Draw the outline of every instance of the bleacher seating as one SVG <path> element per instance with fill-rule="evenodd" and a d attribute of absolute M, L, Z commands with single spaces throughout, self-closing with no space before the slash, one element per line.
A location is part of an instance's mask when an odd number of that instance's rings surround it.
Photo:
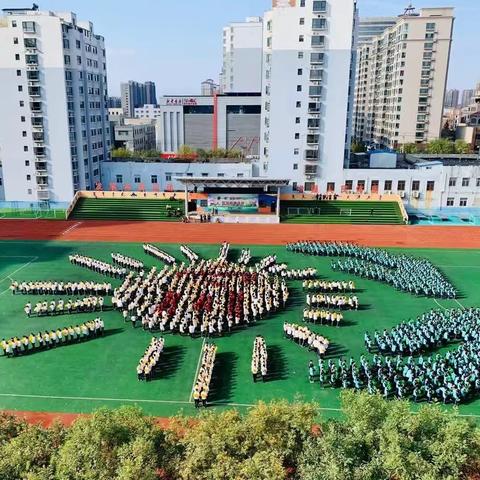
<path fill-rule="evenodd" d="M 350 201 L 334 200 L 330 201 L 304 200 L 281 201 L 281 221 L 285 223 L 314 224 L 400 224 L 404 223 L 398 202 L 378 201 Z"/>
<path fill-rule="evenodd" d="M 69 218 L 74 219 L 120 220 L 136 220 L 159 221 L 181 221 L 184 211 L 184 202 L 180 200 L 146 199 L 128 198 L 80 198 L 74 208 Z M 174 216 L 173 213 L 179 208 L 182 216 Z"/>

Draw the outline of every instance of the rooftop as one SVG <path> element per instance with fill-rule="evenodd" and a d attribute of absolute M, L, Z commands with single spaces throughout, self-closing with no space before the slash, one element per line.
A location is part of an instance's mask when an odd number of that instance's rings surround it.
<path fill-rule="evenodd" d="M 277 179 L 262 177 L 251 178 L 221 177 L 213 177 L 209 178 L 203 177 L 175 177 L 175 180 L 186 186 L 220 187 L 248 188 L 263 187 L 277 187 L 288 186 L 290 179 Z"/>

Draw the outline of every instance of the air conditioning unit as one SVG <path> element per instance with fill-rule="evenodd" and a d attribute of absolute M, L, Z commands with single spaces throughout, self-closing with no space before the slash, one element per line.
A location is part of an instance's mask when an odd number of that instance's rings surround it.
<path fill-rule="evenodd" d="M 414 191 L 413 194 L 413 198 L 418 199 L 420 198 L 420 192 L 416 191 Z"/>
<path fill-rule="evenodd" d="M 400 191 L 399 194 L 400 198 L 405 198 L 406 194 L 405 191 Z"/>

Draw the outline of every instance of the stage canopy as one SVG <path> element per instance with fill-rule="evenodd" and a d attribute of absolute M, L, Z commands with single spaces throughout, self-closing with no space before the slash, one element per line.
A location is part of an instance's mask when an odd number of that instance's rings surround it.
<path fill-rule="evenodd" d="M 288 186 L 290 179 L 277 179 L 261 177 L 240 178 L 232 177 L 175 177 L 175 179 L 186 187 L 193 186 L 210 188 L 214 187 L 219 188 L 251 188 L 274 187 L 281 187 Z"/>

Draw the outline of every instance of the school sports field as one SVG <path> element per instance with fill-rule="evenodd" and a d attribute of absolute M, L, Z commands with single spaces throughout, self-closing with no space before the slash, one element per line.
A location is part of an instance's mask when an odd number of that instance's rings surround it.
<path fill-rule="evenodd" d="M 0 357 L 0 409 L 60 412 L 88 412 L 101 406 L 116 407 L 125 404 L 138 404 L 148 413 L 158 416 L 170 416 L 183 409 L 185 413 L 195 413 L 190 396 L 200 356 L 202 340 L 166 334 L 160 374 L 152 382 L 138 382 L 134 368 L 150 340 L 150 334 L 123 322 L 120 313 L 108 310 L 101 315 L 105 322 L 106 335 L 102 338 L 15 358 Z M 300 282 L 289 281 L 291 296 L 286 310 L 263 320 L 254 326 L 215 340 L 218 350 L 209 402 L 221 408 L 231 406 L 246 407 L 257 401 L 278 398 L 316 400 L 326 416 L 337 416 L 339 390 L 321 389 L 318 384 L 309 384 L 307 376 L 307 365 L 313 354 L 283 338 L 283 321 L 300 323 L 305 299 Z M 309 325 L 311 329 L 329 338 L 333 345 L 327 358 L 343 355 L 357 358 L 364 352 L 363 335 L 366 330 L 389 328 L 430 309 L 480 305 L 480 249 L 402 249 L 406 254 L 426 257 L 445 273 L 462 294 L 458 301 L 417 298 L 382 284 L 332 272 L 329 258 L 309 257 L 287 252 L 284 246 L 250 245 L 254 260 L 276 252 L 279 262 L 286 262 L 292 268 L 311 266 L 318 268 L 320 279 L 353 279 L 359 289 L 360 311 L 346 311 L 344 324 L 339 328 Z M 111 252 L 116 251 L 142 260 L 147 266 L 162 265 L 153 258 L 145 255 L 140 243 L 11 240 L 0 242 L 0 338 L 79 323 L 93 318 L 94 314 L 33 318 L 27 318 L 23 311 L 24 303 L 50 297 L 12 296 L 9 290 L 10 280 L 52 280 L 63 281 L 84 279 L 102 281 L 106 278 L 88 270 L 69 265 L 68 254 L 78 253 L 109 261 Z M 269 382 L 254 384 L 251 379 L 250 364 L 253 341 L 256 335 L 263 335 L 267 342 L 269 358 Z M 189 243 L 185 237 L 185 242 L 203 258 L 217 257 L 219 244 L 206 245 Z M 480 399 L 460 407 L 461 414 L 480 416 Z M 159 247 L 181 260 L 179 245 L 156 243 Z M 234 261 L 243 245 L 232 245 L 229 258 Z M 297 239 L 307 238 L 299 231 Z M 120 280 L 112 280 L 113 285 L 120 284 Z"/>

